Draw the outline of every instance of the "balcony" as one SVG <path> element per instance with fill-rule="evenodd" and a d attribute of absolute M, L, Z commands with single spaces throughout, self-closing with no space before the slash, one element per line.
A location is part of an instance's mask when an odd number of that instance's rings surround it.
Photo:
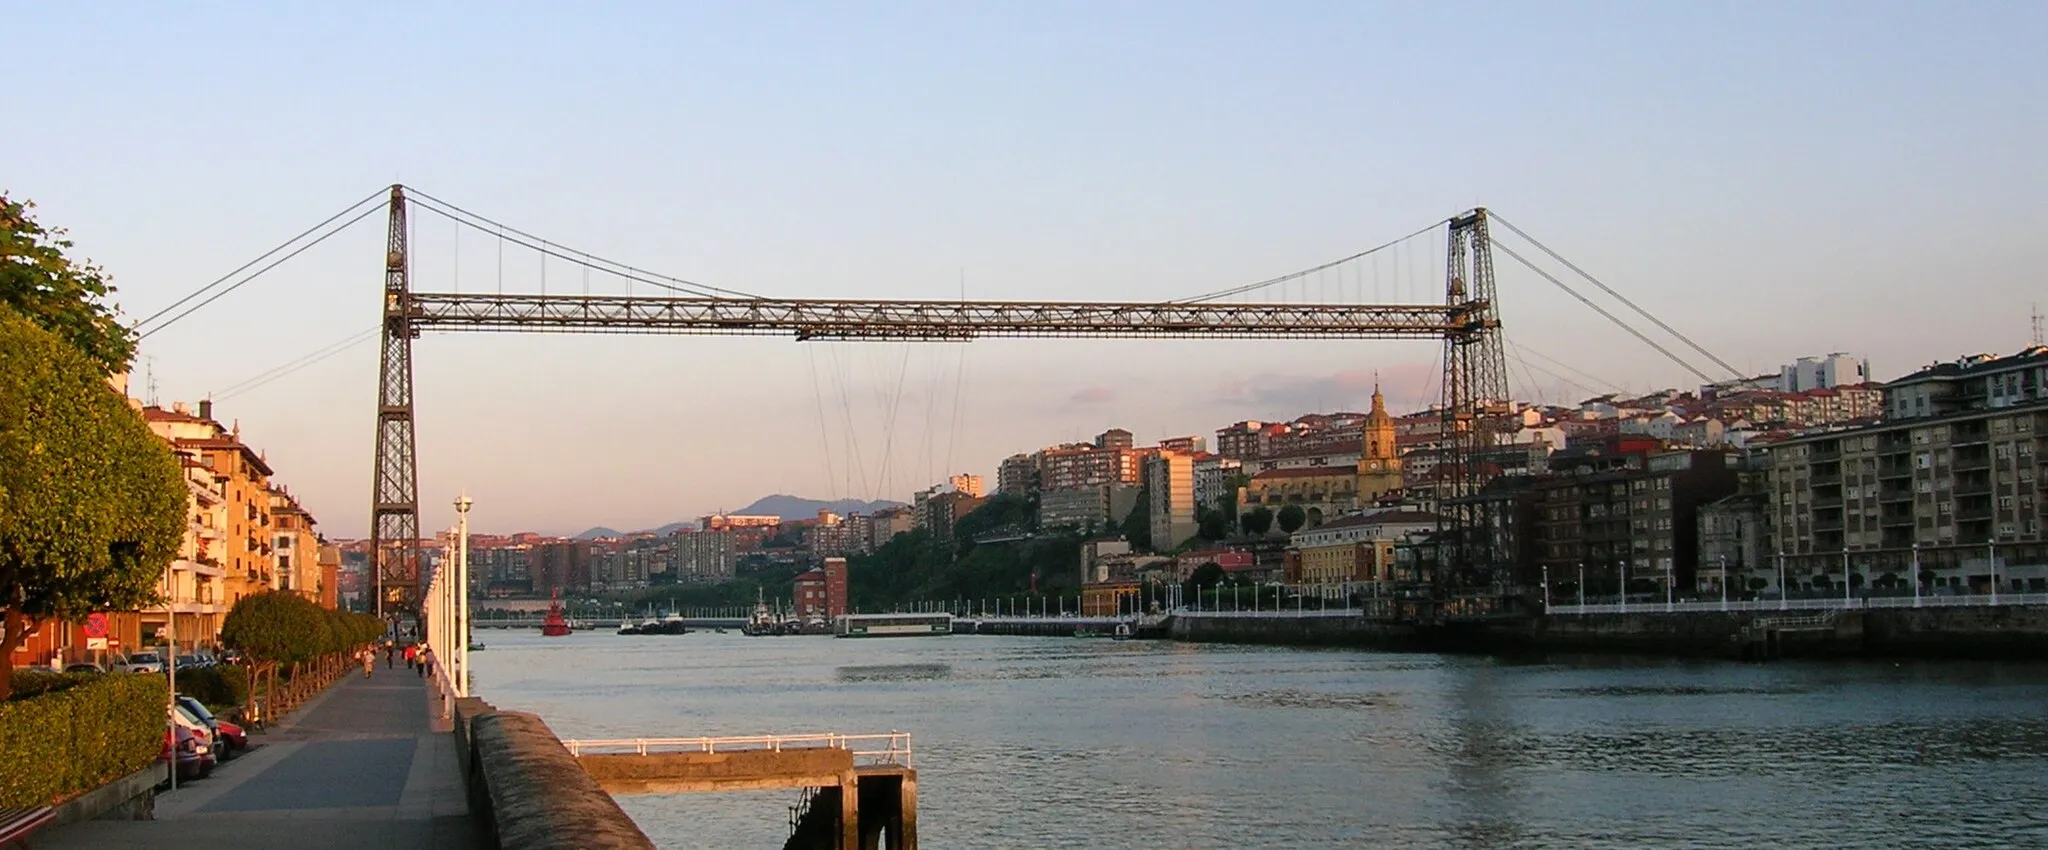
<path fill-rule="evenodd" d="M 1829 516 L 1816 517 L 1813 522 L 1812 527 L 1815 534 L 1826 532 L 1840 532 L 1844 526 L 1844 521 L 1839 513 Z"/>
<path fill-rule="evenodd" d="M 1991 464 L 1991 460 L 1988 452 L 1973 452 L 1969 453 L 1958 453 L 1951 464 L 1954 471 L 1959 472 L 1988 470 Z"/>
<path fill-rule="evenodd" d="M 1992 490 L 1988 476 L 1978 477 L 1974 476 L 1969 479 L 1957 482 L 1951 492 L 1955 497 L 1988 496 Z"/>

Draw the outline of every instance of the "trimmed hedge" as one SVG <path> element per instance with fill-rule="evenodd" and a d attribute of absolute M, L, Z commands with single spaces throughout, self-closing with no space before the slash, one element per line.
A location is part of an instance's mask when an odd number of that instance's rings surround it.
<path fill-rule="evenodd" d="M 250 676 L 248 668 L 237 665 L 217 665 L 209 667 L 186 669 L 177 671 L 176 681 L 179 692 L 199 700 L 217 714 L 230 709 L 238 710 L 248 701 Z"/>
<path fill-rule="evenodd" d="M 164 676 L 152 674 L 107 674 L 62 678 L 74 680 L 66 687 L 48 689 L 39 695 L 0 702 L 0 780 L 0 808 L 45 806 L 60 802 L 147 767 L 159 757 L 167 725 L 165 710 L 167 694 Z"/>

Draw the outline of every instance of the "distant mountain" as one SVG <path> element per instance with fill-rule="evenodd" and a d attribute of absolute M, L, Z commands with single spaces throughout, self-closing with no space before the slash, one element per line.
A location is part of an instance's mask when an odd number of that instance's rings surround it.
<path fill-rule="evenodd" d="M 601 526 L 592 528 L 573 536 L 574 540 L 588 540 L 621 536 L 619 531 Z"/>
<path fill-rule="evenodd" d="M 674 522 L 652 529 L 637 533 L 647 533 L 659 536 L 670 536 L 683 529 L 697 529 L 698 523 L 691 521 Z"/>
<path fill-rule="evenodd" d="M 777 494 L 762 498 L 744 508 L 731 513 L 746 515 L 771 515 L 793 520 L 815 518 L 819 510 L 829 510 L 841 514 L 861 513 L 870 514 L 878 510 L 902 506 L 900 502 L 878 500 L 870 502 L 852 499 L 829 501 L 811 499 L 782 494 Z"/>

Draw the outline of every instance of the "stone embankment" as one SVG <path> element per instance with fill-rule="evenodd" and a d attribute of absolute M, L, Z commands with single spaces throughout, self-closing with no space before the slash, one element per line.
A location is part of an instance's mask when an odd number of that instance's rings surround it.
<path fill-rule="evenodd" d="M 1468 652 L 1510 654 L 1537 652 L 1602 652 L 1747 659 L 1790 657 L 1929 657 L 2048 659 L 2048 606 L 1979 606 L 1967 607 L 1873 609 L 1849 611 L 1677 612 L 1646 611 L 1623 614 L 1557 615 L 1427 625 L 1363 617 L 1179 614 L 1170 623 L 1170 637 L 1182 641 L 1374 648 L 1392 651 Z"/>
<path fill-rule="evenodd" d="M 472 814 L 485 827 L 496 846 L 508 850 L 582 850 L 586 848 L 616 848 L 620 850 L 653 850 L 654 844 L 598 784 L 537 715 L 497 710 L 481 699 L 457 699 L 455 728 L 457 747 Z"/>

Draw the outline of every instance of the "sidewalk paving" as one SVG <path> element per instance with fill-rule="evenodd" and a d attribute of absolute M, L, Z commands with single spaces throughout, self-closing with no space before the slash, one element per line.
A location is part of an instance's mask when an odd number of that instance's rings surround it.
<path fill-rule="evenodd" d="M 380 665 L 371 680 L 352 674 L 265 733 L 251 733 L 252 750 L 215 769 L 209 778 L 185 784 L 157 798 L 154 821 L 85 821 L 38 833 L 33 841 L 37 850 L 112 850 L 173 847 L 246 848 L 466 848 L 483 846 L 468 811 L 452 734 L 430 714 L 427 684 L 406 668 L 386 669 Z"/>

